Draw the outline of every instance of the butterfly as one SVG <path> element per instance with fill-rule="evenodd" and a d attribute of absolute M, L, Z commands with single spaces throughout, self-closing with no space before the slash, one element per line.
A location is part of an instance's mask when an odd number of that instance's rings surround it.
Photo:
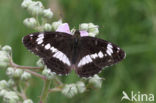
<path fill-rule="evenodd" d="M 72 35 L 62 32 L 41 32 L 33 33 L 28 35 L 23 38 L 23 43 L 27 49 L 28 49 L 37 55 L 41 58 L 42 58 L 45 64 L 51 71 L 52 72 L 54 72 L 59 75 L 68 75 L 73 68 L 77 74 L 81 77 L 89 77 L 94 76 L 94 75 L 99 73 L 104 67 L 110 66 L 117 63 L 123 59 L 125 58 L 125 52 L 120 48 L 116 45 L 110 42 L 95 37 L 85 36 L 81 37 L 80 35 L 80 31 L 76 29 L 76 32 Z"/>

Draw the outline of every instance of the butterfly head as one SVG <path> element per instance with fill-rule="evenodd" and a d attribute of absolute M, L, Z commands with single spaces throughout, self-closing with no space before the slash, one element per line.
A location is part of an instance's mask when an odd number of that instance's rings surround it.
<path fill-rule="evenodd" d="M 80 34 L 79 30 L 76 30 L 74 34 L 75 39 L 76 38 L 80 38 L 81 37 Z"/>

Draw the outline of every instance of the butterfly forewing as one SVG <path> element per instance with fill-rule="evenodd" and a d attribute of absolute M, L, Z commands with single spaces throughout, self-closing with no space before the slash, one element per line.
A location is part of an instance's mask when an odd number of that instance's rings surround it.
<path fill-rule="evenodd" d="M 109 66 L 115 64 L 120 61 L 125 57 L 125 54 L 123 50 L 121 49 L 116 45 L 107 41 L 101 39 L 90 37 L 82 37 L 80 40 L 80 45 L 79 45 L 81 48 L 79 52 L 79 59 L 78 57 L 76 72 L 82 77 L 89 77 L 94 75 L 100 72 L 104 67 Z"/>
<path fill-rule="evenodd" d="M 70 51 L 73 49 L 71 48 L 72 42 L 72 36 L 68 34 L 59 32 L 43 32 L 41 33 L 36 33 L 28 35 L 23 38 L 23 42 L 26 47 L 31 51 L 43 59 L 43 60 L 49 69 L 50 68 L 52 72 L 56 72 L 55 73 L 64 75 L 69 73 L 70 71 L 71 64 L 70 59 L 71 61 L 71 56 L 69 52 Z"/>

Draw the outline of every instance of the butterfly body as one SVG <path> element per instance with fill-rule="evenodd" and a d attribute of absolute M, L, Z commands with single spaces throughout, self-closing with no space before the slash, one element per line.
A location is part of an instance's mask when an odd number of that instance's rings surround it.
<path fill-rule="evenodd" d="M 97 38 L 87 36 L 83 37 L 80 36 L 80 32 L 78 30 L 72 35 L 61 32 L 48 32 L 36 33 L 30 34 L 24 37 L 23 40 L 24 45 L 30 50 L 37 55 L 42 58 L 45 64 L 51 71 L 56 73 L 57 74 L 65 75 L 69 73 L 73 69 L 75 70 L 77 74 L 81 77 L 89 77 L 94 75 L 100 72 L 104 67 L 109 66 L 118 62 L 122 60 L 125 56 L 125 52 L 116 45 L 107 41 Z"/>

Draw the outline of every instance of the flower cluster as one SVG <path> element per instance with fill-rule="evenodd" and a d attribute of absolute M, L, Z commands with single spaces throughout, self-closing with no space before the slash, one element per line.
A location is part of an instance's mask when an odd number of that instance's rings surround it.
<path fill-rule="evenodd" d="M 74 85 L 74 83 L 70 84 L 66 84 L 62 90 L 62 93 L 66 96 L 70 98 L 74 96 L 79 93 L 84 93 L 86 91 L 87 87 L 84 82 L 80 81 L 76 82 Z M 95 88 L 101 88 L 102 84 L 102 78 L 97 75 L 94 75 L 94 76 L 88 79 L 89 84 L 93 85 Z"/>
<path fill-rule="evenodd" d="M 31 74 L 21 69 L 14 68 L 12 67 L 8 67 L 6 71 L 6 74 L 11 78 L 19 78 L 19 79 L 27 81 L 28 80 L 31 78 Z"/>
<path fill-rule="evenodd" d="M 9 79 L 8 81 L 4 80 L 1 80 L 0 83 L 0 97 L 3 97 L 3 101 L 6 103 L 16 103 L 20 101 L 20 96 L 18 92 L 17 91 L 16 86 L 15 84 L 19 81 L 24 81 L 22 82 L 29 80 L 31 78 L 31 74 L 23 70 L 11 67 L 10 65 L 10 61 L 12 58 L 11 59 L 12 48 L 10 46 L 6 45 L 7 46 L 0 47 L 0 68 L 7 68 L 6 71 L 7 76 L 8 74 Z"/>
<path fill-rule="evenodd" d="M 40 1 L 24 0 L 21 5 L 23 8 L 27 9 L 30 14 L 32 14 L 32 16 L 33 17 L 27 18 L 24 20 L 24 24 L 28 27 L 29 27 L 38 31 L 53 31 L 51 30 L 56 31 L 65 32 L 71 34 L 73 34 L 73 31 L 75 31 L 75 29 L 71 29 L 70 31 L 68 24 L 69 23 L 63 23 L 61 19 L 57 21 L 51 22 L 53 23 L 48 23 L 47 21 L 53 17 L 53 13 L 50 8 L 46 9 L 43 8 L 45 8 L 41 2 Z M 81 34 L 82 32 L 82 36 L 90 36 L 94 37 L 99 33 L 98 26 L 93 24 L 94 23 L 83 23 L 79 25 L 79 29 Z M 42 20 L 39 20 L 40 19 Z"/>
<path fill-rule="evenodd" d="M 7 81 L 5 80 L 1 80 L 0 83 L 0 97 L 3 97 L 3 101 L 6 103 L 16 103 L 20 102 L 21 97 L 19 96 L 23 95 L 18 92 L 17 93 L 17 89 L 15 87 L 15 84 L 13 80 L 11 79 Z M 28 100 L 32 102 L 29 102 L 25 100 L 24 101 L 23 103 L 34 103 L 30 100 Z M 14 88 L 12 88 L 13 86 Z"/>
<path fill-rule="evenodd" d="M 39 31 L 51 31 L 52 29 L 52 25 L 46 22 L 48 20 L 52 18 L 53 17 L 53 13 L 50 8 L 46 9 L 45 8 L 41 2 L 40 1 L 24 0 L 21 5 L 22 7 L 28 10 L 28 12 L 33 16 L 29 18 L 27 18 L 24 20 L 24 24 L 28 27 L 33 28 Z M 41 19 L 41 23 L 40 23 L 38 19 Z"/>
<path fill-rule="evenodd" d="M 88 32 L 88 35 L 94 37 L 99 33 L 98 26 L 99 25 L 95 25 L 92 23 L 83 23 L 79 25 L 79 30 L 83 30 Z"/>
<path fill-rule="evenodd" d="M 85 92 L 86 88 L 84 82 L 80 81 L 79 80 L 76 84 L 72 83 L 73 84 L 66 84 L 62 90 L 62 93 L 66 96 L 70 98 L 77 94 L 77 93 L 81 93 Z"/>

